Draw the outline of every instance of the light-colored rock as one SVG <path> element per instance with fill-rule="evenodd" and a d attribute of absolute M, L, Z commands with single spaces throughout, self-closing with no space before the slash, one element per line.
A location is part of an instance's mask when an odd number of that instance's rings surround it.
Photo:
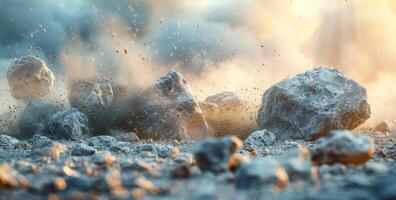
<path fill-rule="evenodd" d="M 291 78 L 288 78 L 274 85 L 264 93 L 262 100 L 262 104 L 258 114 L 257 122 L 260 129 L 266 129 L 274 133 L 278 139 L 303 139 L 307 140 L 314 139 L 327 134 L 334 129 L 346 129 L 350 130 L 355 128 L 367 120 L 370 116 L 370 107 L 367 100 L 367 96 L 365 88 L 361 86 L 353 80 L 346 77 L 337 70 L 328 68 L 316 68 Z"/>
<path fill-rule="evenodd" d="M 383 121 L 379 123 L 375 126 L 374 131 L 382 132 L 386 133 L 387 131 L 388 133 L 392 131 L 392 127 L 390 122 L 386 121 Z"/>
<path fill-rule="evenodd" d="M 333 131 L 327 136 L 319 139 L 314 147 L 312 151 L 312 160 L 317 164 L 330 164 L 338 162 L 345 164 L 349 164 L 358 165 L 364 163 L 374 156 L 375 146 L 373 140 L 367 136 L 361 135 L 353 134 L 347 131 Z"/>
<path fill-rule="evenodd" d="M 12 96 L 18 99 L 28 100 L 29 99 L 38 98 L 48 94 L 53 87 L 54 79 L 53 73 L 48 68 L 44 61 L 37 57 L 29 55 L 18 59 L 12 62 L 9 67 L 7 72 L 7 76 L 8 82 Z"/>
<path fill-rule="evenodd" d="M 27 179 L 18 172 L 12 168 L 7 164 L 0 164 L 0 190 L 5 189 L 25 188 L 29 185 Z"/>

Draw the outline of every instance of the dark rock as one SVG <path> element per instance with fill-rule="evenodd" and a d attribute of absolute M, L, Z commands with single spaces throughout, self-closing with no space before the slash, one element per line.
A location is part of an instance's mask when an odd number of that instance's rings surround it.
<path fill-rule="evenodd" d="M 15 138 L 11 136 L 3 134 L 0 134 L 0 148 L 8 148 L 12 147 L 19 142 L 18 139 Z"/>
<path fill-rule="evenodd" d="M 211 96 L 207 97 L 204 102 L 201 102 L 200 105 L 207 121 L 210 126 L 213 130 L 213 134 L 216 136 L 235 135 L 241 138 L 244 138 L 255 129 L 255 124 L 254 120 L 251 120 L 254 115 L 253 113 L 249 112 L 249 107 L 248 103 L 244 101 L 236 94 L 232 92 L 227 91 Z"/>
<path fill-rule="evenodd" d="M 303 139 L 307 140 L 314 139 L 327 134 L 333 129 L 353 129 L 367 120 L 370 116 L 370 107 L 367 101 L 367 97 L 366 90 L 356 82 L 346 77 L 335 69 L 323 68 L 317 68 L 295 76 L 292 78 L 288 78 L 274 85 L 264 93 L 262 100 L 262 104 L 258 114 L 257 122 L 260 129 L 266 129 L 274 133 L 278 139 Z"/>
<path fill-rule="evenodd" d="M 12 168 L 7 164 L 0 164 L 0 190 L 9 189 L 21 188 L 25 188 L 29 186 L 29 184 L 25 177 L 23 176 L 18 172 Z"/>
<path fill-rule="evenodd" d="M 182 76 L 182 75 L 174 71 L 171 71 L 156 82 L 155 85 L 145 90 L 141 96 L 137 101 L 137 108 L 139 108 L 137 115 L 136 122 L 140 130 L 138 133 L 140 137 L 147 138 L 179 139 L 183 138 L 200 139 L 208 136 L 210 132 L 201 109 L 192 94 L 191 94 L 189 86 Z"/>
<path fill-rule="evenodd" d="M 55 79 L 52 72 L 48 68 L 44 61 L 37 57 L 29 55 L 18 59 L 12 62 L 9 67 L 7 73 L 7 78 L 11 93 L 14 98 L 27 100 L 41 97 L 49 93 L 53 86 L 54 80 Z"/>
<path fill-rule="evenodd" d="M 253 188 L 257 189 L 266 186 L 276 186 L 280 188 L 286 187 L 288 185 L 289 179 L 288 175 L 284 168 L 276 159 L 269 157 L 264 157 L 243 165 L 240 168 L 237 172 L 235 179 L 237 188 Z"/>
<path fill-rule="evenodd" d="M 46 125 L 44 130 L 44 134 L 49 137 L 54 139 L 69 140 L 78 140 L 84 135 L 89 133 L 88 120 L 85 115 L 74 108 L 72 108 L 64 111 L 58 112 L 54 114 Z"/>
<path fill-rule="evenodd" d="M 72 155 L 75 156 L 84 156 L 91 155 L 95 154 L 96 150 L 96 149 L 86 144 L 82 143 L 79 143 L 75 145 L 71 152 Z"/>
<path fill-rule="evenodd" d="M 362 135 L 353 134 L 347 131 L 333 131 L 327 136 L 319 139 L 316 144 L 312 152 L 312 159 L 315 163 L 320 164 L 331 164 L 337 162 L 345 164 L 349 164 L 358 165 L 364 163 L 374 156 L 375 149 L 373 140 L 366 136 Z"/>
<path fill-rule="evenodd" d="M 18 127 L 21 135 L 17 135 L 23 138 L 30 139 L 37 131 L 44 128 L 46 123 L 49 121 L 52 115 L 59 111 L 58 107 L 54 104 L 50 102 L 38 100 L 31 100 L 27 105 L 20 117 L 18 123 Z"/>
<path fill-rule="evenodd" d="M 171 171 L 171 177 L 174 178 L 186 178 L 190 177 L 191 173 L 191 166 L 187 164 L 178 164 L 174 166 Z"/>
<path fill-rule="evenodd" d="M 231 158 L 234 153 L 240 149 L 242 145 L 242 141 L 236 137 L 232 136 L 228 136 L 221 138 L 210 138 L 200 142 L 195 146 L 194 152 L 194 156 L 200 169 L 204 171 L 220 172 L 225 170 L 229 168 L 229 163 Z"/>

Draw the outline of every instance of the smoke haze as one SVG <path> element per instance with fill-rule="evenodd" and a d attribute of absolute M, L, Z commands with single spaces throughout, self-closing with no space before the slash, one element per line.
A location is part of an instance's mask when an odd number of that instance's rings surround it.
<path fill-rule="evenodd" d="M 282 1 L 276 0 L 248 0 L 242 1 L 232 0 L 204 1 L 180 0 L 123 0 L 119 1 L 91 0 L 72 0 L 59 2 L 55 0 L 2 0 L 0 4 L 0 70 L 4 79 L 1 83 L 2 102 L 0 112 L 9 114 L 9 106 L 21 104 L 11 98 L 5 78 L 6 70 L 11 60 L 24 55 L 32 54 L 44 59 L 56 75 L 56 91 L 52 96 L 55 101 L 64 102 L 67 82 L 76 79 L 81 79 L 97 76 L 103 76 L 134 88 L 146 87 L 162 74 L 171 69 L 179 70 L 190 83 L 195 96 L 201 100 L 210 95 L 227 90 L 236 92 L 244 99 L 252 104 L 253 111 L 260 104 L 261 96 L 268 87 L 286 77 L 291 76 L 317 66 L 331 66 L 337 68 L 366 87 L 372 107 L 372 118 L 367 124 L 375 123 L 382 119 L 392 120 L 396 119 L 396 66 L 396 36 L 396 3 L 391 0 L 337 0 L 333 1 L 317 0 Z"/>

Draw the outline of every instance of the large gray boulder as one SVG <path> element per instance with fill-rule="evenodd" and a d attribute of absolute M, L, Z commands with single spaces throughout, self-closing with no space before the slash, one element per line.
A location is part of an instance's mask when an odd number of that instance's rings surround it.
<path fill-rule="evenodd" d="M 47 66 L 44 61 L 37 57 L 29 55 L 18 59 L 12 62 L 11 63 L 8 69 L 7 74 L 8 83 L 10 88 L 10 91 L 13 97 L 19 99 L 27 100 L 41 97 L 49 93 L 53 86 L 54 80 L 55 79 L 52 73 Z"/>
<path fill-rule="evenodd" d="M 181 74 L 174 71 L 171 71 L 159 79 L 155 84 L 144 91 L 137 100 L 136 109 L 138 109 L 136 116 L 136 123 L 139 130 L 137 133 L 141 138 L 157 138 L 178 139 L 182 138 L 199 139 L 204 138 L 211 134 L 202 111 L 197 102 L 191 93 L 190 88 L 188 84 Z"/>
<path fill-rule="evenodd" d="M 59 109 L 56 105 L 52 103 L 47 101 L 37 100 L 31 100 L 27 105 L 24 110 L 20 117 L 18 122 L 18 126 L 20 134 L 19 133 L 18 137 L 23 138 L 30 139 L 38 130 L 43 129 L 45 125 L 50 119 L 53 114 L 59 111 Z"/>
<path fill-rule="evenodd" d="M 255 129 L 255 123 L 253 119 L 254 114 L 250 112 L 248 103 L 240 98 L 236 93 L 225 91 L 220 93 L 207 97 L 204 102 L 200 102 L 200 106 L 202 109 L 206 119 L 208 123 L 212 129 L 214 135 L 216 136 L 235 135 L 244 138 Z"/>
<path fill-rule="evenodd" d="M 262 99 L 262 104 L 257 117 L 257 122 L 260 129 L 266 129 L 274 133 L 278 139 L 303 139 L 307 140 L 314 139 L 327 134 L 334 129 L 346 129 L 350 130 L 355 128 L 366 121 L 370 116 L 370 107 L 367 100 L 366 89 L 353 80 L 346 77 L 341 73 L 335 69 L 321 67 L 303 73 L 291 78 L 288 78 L 274 85 L 265 92 Z"/>
<path fill-rule="evenodd" d="M 43 133 L 47 136 L 54 139 L 67 140 L 77 140 L 81 139 L 82 135 L 88 134 L 89 132 L 88 120 L 85 115 L 74 108 L 71 108 L 64 111 L 58 112 L 53 115 L 46 125 L 44 129 Z"/>

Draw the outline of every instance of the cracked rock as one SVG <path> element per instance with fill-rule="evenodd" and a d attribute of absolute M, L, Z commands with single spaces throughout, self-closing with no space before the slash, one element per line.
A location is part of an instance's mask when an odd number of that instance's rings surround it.
<path fill-rule="evenodd" d="M 8 83 L 10 88 L 10 91 L 13 97 L 19 99 L 28 100 L 41 97 L 47 95 L 51 90 L 55 79 L 52 72 L 49 69 L 43 60 L 34 56 L 30 55 L 18 59 L 12 62 L 11 63 L 8 69 L 7 74 Z"/>
<path fill-rule="evenodd" d="M 327 136 L 319 139 L 314 147 L 312 151 L 312 159 L 315 163 L 320 164 L 330 164 L 338 162 L 345 164 L 349 164 L 358 165 L 364 163 L 374 156 L 375 148 L 373 140 L 366 136 L 362 135 L 353 134 L 347 131 L 333 131 Z"/>
<path fill-rule="evenodd" d="M 194 156 L 198 165 L 201 170 L 205 171 L 220 172 L 225 170 L 229 168 L 229 163 L 234 153 L 240 149 L 242 145 L 242 141 L 234 136 L 229 136 L 221 138 L 210 138 L 202 141 L 197 144 L 194 151 Z"/>
<path fill-rule="evenodd" d="M 334 129 L 346 129 L 351 130 L 363 123 L 370 117 L 370 107 L 367 100 L 366 89 L 353 80 L 346 77 L 337 70 L 329 68 L 316 68 L 291 78 L 288 78 L 274 85 L 264 93 L 262 100 L 262 104 L 258 114 L 257 122 L 260 129 L 266 129 L 274 133 L 278 139 L 303 139 L 307 140 L 314 139 L 327 134 Z"/>
<path fill-rule="evenodd" d="M 64 111 L 58 112 L 54 114 L 46 125 L 44 130 L 44 134 L 49 137 L 54 139 L 69 140 L 78 140 L 84 135 L 89 133 L 88 120 L 85 115 L 74 108 L 72 108 Z"/>
<path fill-rule="evenodd" d="M 201 139 L 209 135 L 210 132 L 204 116 L 200 107 L 191 93 L 189 86 L 181 74 L 174 71 L 171 71 L 162 77 L 151 87 L 145 90 L 137 102 L 139 109 L 137 116 L 137 123 L 142 132 L 139 136 L 144 138 L 169 139 L 180 139 L 184 138 L 197 139 Z"/>

